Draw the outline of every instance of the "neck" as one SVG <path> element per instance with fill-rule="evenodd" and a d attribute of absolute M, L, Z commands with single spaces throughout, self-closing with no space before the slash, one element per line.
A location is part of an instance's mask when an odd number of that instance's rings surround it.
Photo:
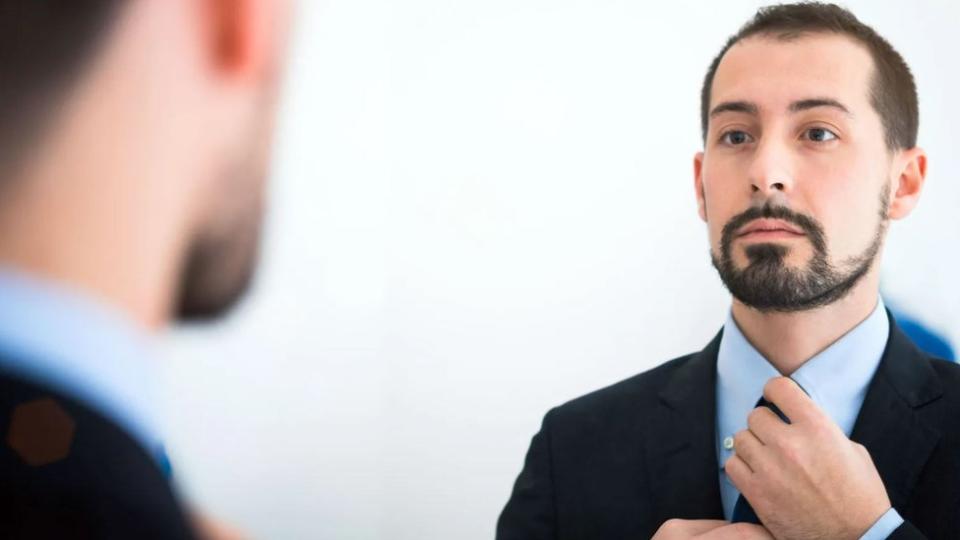
<path fill-rule="evenodd" d="M 170 320 L 186 242 L 192 225 L 188 216 L 195 215 L 193 196 L 182 187 L 194 169 L 167 146 L 159 143 L 148 115 L 152 108 L 138 104 L 136 95 L 125 96 L 123 92 L 102 92 L 78 92 L 58 123 L 41 144 L 34 148 L 15 177 L 2 180 L 0 199 L 0 263 L 43 279 L 52 280 L 85 293 L 124 312 L 135 323 L 152 333 L 166 326 Z M 98 101 L 86 102 L 91 94 Z"/>
<path fill-rule="evenodd" d="M 791 313 L 763 312 L 746 306 L 737 300 L 733 302 L 732 313 L 738 327 L 750 343 L 784 376 L 789 376 L 798 369 L 808 360 L 824 350 L 866 319 L 876 307 L 879 291 L 879 274 L 875 266 L 847 296 L 829 305 L 811 310 Z"/>
<path fill-rule="evenodd" d="M 85 293 L 102 302 L 117 308 L 136 324 L 149 332 L 154 332 L 166 326 L 170 316 L 178 271 L 177 256 L 180 246 L 170 228 L 164 229 L 162 220 L 151 222 L 149 208 L 135 196 L 104 181 L 105 176 L 99 176 L 93 190 L 82 174 L 73 173 L 55 181 L 31 181 L 29 189 L 19 189 L 8 195 L 0 212 L 0 263 L 42 279 L 53 281 Z M 136 182 L 138 177 L 125 177 L 125 182 Z"/>

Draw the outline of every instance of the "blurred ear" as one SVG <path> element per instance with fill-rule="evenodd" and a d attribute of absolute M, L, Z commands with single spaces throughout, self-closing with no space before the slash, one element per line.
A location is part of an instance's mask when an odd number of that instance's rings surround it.
<path fill-rule="evenodd" d="M 698 209 L 698 213 L 701 219 L 706 223 L 707 219 L 705 197 L 702 175 L 703 158 L 704 156 L 703 152 L 697 152 L 694 157 L 694 182 L 695 194 L 697 199 Z"/>
<path fill-rule="evenodd" d="M 220 76 L 241 81 L 261 79 L 275 68 L 279 58 L 279 50 L 285 41 L 281 35 L 285 33 L 289 6 L 286 0 L 199 0 L 205 7 L 206 14 L 204 28 L 209 54 L 211 68 Z"/>
<path fill-rule="evenodd" d="M 895 177 L 888 215 L 889 219 L 901 219 L 909 215 L 917 204 L 924 184 L 927 170 L 927 156 L 921 148 L 917 147 L 902 151 L 894 162 L 895 168 Z"/>

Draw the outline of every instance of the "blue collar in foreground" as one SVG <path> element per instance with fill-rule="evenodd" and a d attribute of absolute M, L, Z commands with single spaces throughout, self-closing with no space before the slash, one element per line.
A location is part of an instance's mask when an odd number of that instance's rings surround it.
<path fill-rule="evenodd" d="M 117 424 L 127 432 L 153 456 L 157 456 L 160 443 L 158 427 L 155 364 L 151 336 L 135 325 L 119 311 L 78 291 L 3 267 L 0 271 L 0 371 L 34 382 L 82 402 Z"/>

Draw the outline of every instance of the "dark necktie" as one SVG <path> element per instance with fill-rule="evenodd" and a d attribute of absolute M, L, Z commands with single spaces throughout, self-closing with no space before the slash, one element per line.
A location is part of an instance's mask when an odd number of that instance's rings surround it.
<path fill-rule="evenodd" d="M 736 501 L 732 516 L 731 522 L 736 523 L 743 522 L 755 524 L 761 524 L 760 520 L 745 497 L 741 494 Z M 761 397 L 756 406 L 757 407 L 764 406 L 769 408 L 780 417 L 780 419 L 789 424 L 790 420 L 782 413 L 777 406 Z"/>

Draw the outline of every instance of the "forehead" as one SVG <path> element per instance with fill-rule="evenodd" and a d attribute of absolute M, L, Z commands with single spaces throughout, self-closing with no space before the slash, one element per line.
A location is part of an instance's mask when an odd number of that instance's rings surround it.
<path fill-rule="evenodd" d="M 732 46 L 723 57 L 715 75 L 711 92 L 711 105 L 725 101 L 748 101 L 756 103 L 761 109 L 782 110 L 793 101 L 814 96 L 831 98 L 842 102 L 854 113 L 869 106 L 870 81 L 873 71 L 873 61 L 866 48 L 849 37 L 836 34 L 809 34 L 788 40 L 765 36 L 751 36 Z"/>

